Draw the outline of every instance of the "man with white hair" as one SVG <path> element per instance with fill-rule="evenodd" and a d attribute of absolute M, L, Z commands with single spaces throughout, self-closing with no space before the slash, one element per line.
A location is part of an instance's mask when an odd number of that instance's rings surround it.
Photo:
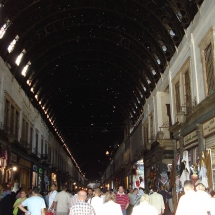
<path fill-rule="evenodd" d="M 78 201 L 70 208 L 70 212 L 69 215 L 78 215 L 76 214 L 85 215 L 96 215 L 96 214 L 93 208 L 90 204 L 86 202 L 87 197 L 87 193 L 83 190 L 82 190 L 78 192 Z"/>

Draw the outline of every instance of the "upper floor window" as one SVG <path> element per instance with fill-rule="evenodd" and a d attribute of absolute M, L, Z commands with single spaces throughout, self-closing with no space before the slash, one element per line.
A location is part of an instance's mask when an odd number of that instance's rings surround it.
<path fill-rule="evenodd" d="M 15 111 L 15 136 L 16 140 L 18 140 L 19 126 L 19 112 L 17 111 Z"/>
<path fill-rule="evenodd" d="M 18 140 L 19 121 L 19 110 L 20 110 L 16 104 L 9 95 L 10 94 L 5 93 L 5 97 L 4 112 L 4 128 L 3 128 L 5 132 L 15 135 L 15 139 Z"/>
<path fill-rule="evenodd" d="M 48 144 L 46 140 L 45 142 L 45 153 L 47 156 L 48 152 Z"/>
<path fill-rule="evenodd" d="M 210 28 L 206 35 L 204 37 L 199 44 L 201 54 L 202 66 L 204 78 L 205 94 L 208 95 L 213 94 L 211 93 L 215 92 L 215 62 L 214 57 L 215 59 L 214 52 L 214 37 L 213 39 L 214 29 L 212 28 Z"/>
<path fill-rule="evenodd" d="M 5 103 L 4 118 L 4 130 L 7 131 L 8 131 L 9 125 L 9 118 L 10 108 L 10 104 L 8 100 L 6 98 Z"/>
<path fill-rule="evenodd" d="M 30 144 L 32 147 L 33 141 L 33 127 L 31 125 L 30 130 Z"/>
<path fill-rule="evenodd" d="M 44 146 L 43 136 L 41 139 L 41 155 L 45 154 L 44 153 L 44 150 L 43 152 L 44 148 L 43 150 Z"/>
<path fill-rule="evenodd" d="M 188 108 L 187 107 L 187 112 L 190 112 L 190 108 L 192 105 L 191 89 L 191 83 L 189 70 L 187 70 L 184 74 L 184 89 L 185 103 Z"/>
<path fill-rule="evenodd" d="M 212 44 L 210 43 L 204 50 L 205 66 L 205 73 L 207 86 L 208 94 L 209 95 L 215 91 L 215 79 L 213 58 L 212 49 Z"/>
<path fill-rule="evenodd" d="M 150 139 L 153 139 L 154 135 L 154 117 L 152 112 L 150 115 Z"/>
<path fill-rule="evenodd" d="M 35 140 L 35 152 L 37 155 L 38 151 L 38 133 L 36 131 Z"/>
<path fill-rule="evenodd" d="M 52 147 L 48 146 L 48 159 L 51 163 L 51 148 Z"/>
<path fill-rule="evenodd" d="M 180 85 L 178 81 L 175 85 L 175 103 L 176 113 L 180 112 L 181 108 L 180 95 Z"/>
<path fill-rule="evenodd" d="M 143 128 L 144 132 L 143 130 L 144 140 L 144 144 L 146 145 L 148 141 L 148 125 L 149 124 L 145 123 Z"/>

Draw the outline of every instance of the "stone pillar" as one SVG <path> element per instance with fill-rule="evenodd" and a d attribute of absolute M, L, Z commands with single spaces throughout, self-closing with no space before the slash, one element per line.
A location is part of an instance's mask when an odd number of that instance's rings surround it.
<path fill-rule="evenodd" d="M 197 124 L 196 127 L 198 138 L 198 146 L 199 154 L 198 152 L 199 156 L 200 157 L 202 151 L 205 150 L 205 142 L 203 137 L 202 124 Z"/>

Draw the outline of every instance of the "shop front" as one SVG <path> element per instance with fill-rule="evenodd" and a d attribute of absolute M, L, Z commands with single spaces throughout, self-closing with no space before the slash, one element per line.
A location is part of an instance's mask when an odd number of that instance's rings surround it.
<path fill-rule="evenodd" d="M 48 171 L 44 170 L 44 190 L 49 190 L 50 188 L 50 183 L 48 173 Z"/>
<path fill-rule="evenodd" d="M 32 188 L 38 186 L 38 166 L 34 165 L 32 167 Z"/>
<path fill-rule="evenodd" d="M 39 167 L 38 170 L 38 188 L 42 191 L 44 191 L 44 187 L 43 172 L 43 168 Z"/>
<path fill-rule="evenodd" d="M 187 179 L 191 179 L 193 181 L 194 185 L 198 180 L 199 179 L 198 174 L 199 155 L 198 136 L 197 131 L 195 130 L 193 130 L 193 131 L 184 136 L 183 147 L 183 153 L 182 158 L 184 165 L 185 169 L 187 166 L 190 177 Z M 185 181 L 182 181 L 182 186 L 184 182 Z M 183 173 L 181 168 L 181 170 L 179 170 Z M 188 162 L 188 164 L 185 163 Z"/>
<path fill-rule="evenodd" d="M 29 190 L 28 189 L 30 186 L 30 174 L 31 166 L 31 162 L 28 161 L 22 158 L 19 158 L 19 160 L 17 169 L 16 173 L 17 171 L 17 180 L 19 184 L 19 187 L 21 187 L 25 190 Z"/>
<path fill-rule="evenodd" d="M 201 165 L 202 167 L 205 166 L 207 171 L 208 185 L 209 188 L 215 189 L 215 117 L 211 118 L 205 122 L 204 122 L 202 126 L 203 130 L 203 136 L 205 139 L 205 150 L 201 152 Z"/>
<path fill-rule="evenodd" d="M 138 161 L 133 165 L 132 172 L 132 188 L 138 188 L 140 187 L 145 188 L 145 184 L 144 180 L 145 182 L 144 171 L 144 164 L 143 159 L 142 159 Z"/>
<path fill-rule="evenodd" d="M 57 174 L 53 173 L 51 173 L 51 183 L 57 185 L 58 187 L 57 178 Z"/>
<path fill-rule="evenodd" d="M 9 182 L 11 179 L 12 181 L 12 170 L 10 170 L 10 175 L 9 172 L 7 176 L 6 177 L 8 162 L 8 151 L 5 147 L 0 145 L 0 184 Z"/>

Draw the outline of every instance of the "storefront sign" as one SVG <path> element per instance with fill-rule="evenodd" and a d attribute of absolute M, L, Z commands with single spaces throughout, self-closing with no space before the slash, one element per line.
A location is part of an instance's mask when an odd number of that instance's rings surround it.
<path fill-rule="evenodd" d="M 194 131 L 185 136 L 184 137 L 184 146 L 190 145 L 192 143 L 196 141 L 197 141 L 198 137 L 197 132 L 195 129 Z"/>
<path fill-rule="evenodd" d="M 31 168 L 31 162 L 28 161 L 21 158 L 20 157 L 19 163 L 21 166 L 25 166 L 26 167 Z"/>
<path fill-rule="evenodd" d="M 15 163 L 17 163 L 17 155 L 13 153 L 11 153 L 11 161 Z"/>
<path fill-rule="evenodd" d="M 203 135 L 204 137 L 209 135 L 213 133 L 215 133 L 215 117 L 213 117 L 213 118 L 203 124 Z"/>
<path fill-rule="evenodd" d="M 41 168 L 39 168 L 38 171 L 39 174 L 42 174 L 43 173 L 43 169 Z"/>
<path fill-rule="evenodd" d="M 36 165 L 33 165 L 32 170 L 36 172 L 37 172 L 38 168 Z"/>

